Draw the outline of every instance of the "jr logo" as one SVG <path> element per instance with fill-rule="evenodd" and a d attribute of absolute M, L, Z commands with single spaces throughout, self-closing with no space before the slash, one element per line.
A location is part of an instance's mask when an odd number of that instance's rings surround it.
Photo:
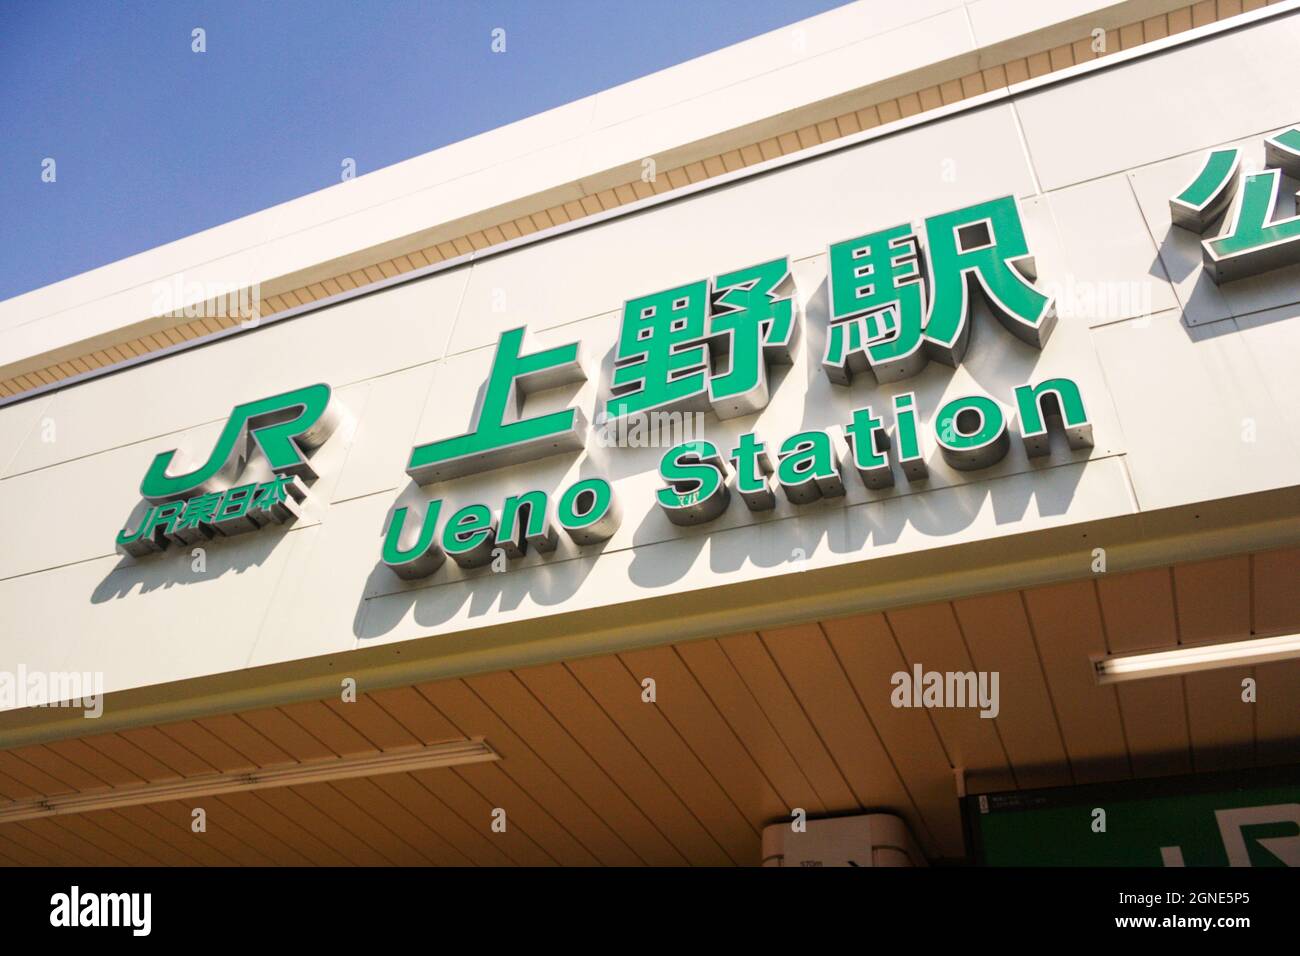
<path fill-rule="evenodd" d="M 273 471 L 312 480 L 317 477 L 307 457 L 326 441 L 337 425 L 339 416 L 335 405 L 331 403 L 331 388 L 325 384 L 317 384 L 239 405 L 234 408 L 207 461 L 194 470 L 178 475 L 167 474 L 178 452 L 174 450 L 161 453 L 154 458 L 140 487 L 142 497 L 150 503 L 165 503 L 229 487 L 242 471 L 255 441 Z"/>
<path fill-rule="evenodd" d="M 169 474 L 178 450 L 159 453 L 152 461 L 139 490 L 148 507 L 133 529 L 123 528 L 115 541 L 118 552 L 138 557 L 166 549 L 169 543 L 191 544 L 221 536 L 241 534 L 271 524 L 286 524 L 298 519 L 307 491 L 304 483 L 318 476 L 307 458 L 329 438 L 342 416 L 328 385 L 318 384 L 235 406 L 205 463 L 181 474 Z M 236 485 L 256 444 L 274 476 L 273 480 Z"/>

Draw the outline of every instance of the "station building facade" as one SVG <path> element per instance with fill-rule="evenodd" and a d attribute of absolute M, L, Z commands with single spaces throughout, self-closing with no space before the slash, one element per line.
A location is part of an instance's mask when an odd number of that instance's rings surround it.
<path fill-rule="evenodd" d="M 0 864 L 858 865 L 993 864 L 1300 865 L 1300 637 L 1300 252 L 1297 4 L 928 0 L 905 7 L 859 3 L 0 304 Z"/>

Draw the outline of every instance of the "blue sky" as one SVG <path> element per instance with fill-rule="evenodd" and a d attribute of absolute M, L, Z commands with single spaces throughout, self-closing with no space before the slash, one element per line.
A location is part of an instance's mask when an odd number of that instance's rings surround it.
<path fill-rule="evenodd" d="M 142 2 L 0 2 L 0 210 L 0 300 L 337 183 L 343 158 L 354 157 L 359 175 L 839 6 L 844 0 L 373 0 L 249 0 Z M 506 30 L 506 54 L 491 52 L 492 30 Z M 207 52 L 191 51 L 191 30 L 205 29 Z M 41 182 L 44 159 L 55 159 L 55 183 Z"/>

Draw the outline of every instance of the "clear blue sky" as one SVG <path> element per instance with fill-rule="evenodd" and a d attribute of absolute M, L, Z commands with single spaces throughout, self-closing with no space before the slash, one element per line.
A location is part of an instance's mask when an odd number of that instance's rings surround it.
<path fill-rule="evenodd" d="M 0 300 L 337 183 L 343 158 L 355 157 L 360 175 L 841 5 L 845 0 L 314 0 L 17 2 L 0 2 Z M 206 29 L 207 53 L 191 52 L 191 30 Z M 506 54 L 491 52 L 491 31 L 506 29 Z M 42 161 L 54 158 L 57 182 L 42 183 Z"/>

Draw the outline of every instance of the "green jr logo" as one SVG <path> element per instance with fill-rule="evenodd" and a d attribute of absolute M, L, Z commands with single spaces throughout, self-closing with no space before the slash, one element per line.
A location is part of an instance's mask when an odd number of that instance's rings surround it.
<path fill-rule="evenodd" d="M 141 495 L 147 501 L 155 503 L 169 502 L 228 486 L 242 471 L 254 443 L 259 446 L 273 471 L 313 480 L 317 477 L 306 457 L 327 440 L 337 424 L 337 415 L 330 415 L 331 388 L 324 383 L 235 406 L 207 462 L 192 471 L 174 476 L 167 474 L 177 452 L 173 450 L 161 453 L 154 458 L 141 485 Z"/>
<path fill-rule="evenodd" d="M 141 496 L 150 506 L 133 532 L 124 528 L 117 536 L 118 551 L 137 556 L 164 549 L 169 542 L 192 543 L 220 535 L 231 535 L 296 518 L 306 494 L 304 482 L 318 477 L 308 457 L 330 437 L 342 417 L 328 385 L 317 384 L 235 406 L 206 462 L 181 474 L 169 474 L 179 450 L 162 452 L 153 459 L 140 486 Z M 236 485 L 256 445 L 275 477 L 272 481 Z"/>

